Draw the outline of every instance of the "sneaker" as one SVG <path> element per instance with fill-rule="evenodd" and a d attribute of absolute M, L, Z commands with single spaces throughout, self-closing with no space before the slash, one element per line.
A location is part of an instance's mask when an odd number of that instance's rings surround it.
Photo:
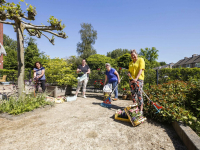
<path fill-rule="evenodd" d="M 111 100 L 116 101 L 118 100 L 118 98 L 114 98 Z"/>
<path fill-rule="evenodd" d="M 140 114 L 143 115 L 143 111 L 140 111 Z"/>
<path fill-rule="evenodd" d="M 83 98 L 87 98 L 84 94 Z"/>

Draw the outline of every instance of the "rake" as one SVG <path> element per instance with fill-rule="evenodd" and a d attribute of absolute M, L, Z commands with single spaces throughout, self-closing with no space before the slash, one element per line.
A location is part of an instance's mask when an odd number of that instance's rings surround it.
<path fill-rule="evenodd" d="M 158 104 L 152 101 L 146 94 L 143 90 L 144 89 L 141 89 L 143 93 L 152 104 L 155 108 L 157 111 L 156 113 L 159 113 L 161 110 L 162 108 L 163 107 Z M 132 76 L 130 74 L 130 77 L 134 80 Z M 137 84 L 136 83 L 136 85 L 137 85 Z"/>

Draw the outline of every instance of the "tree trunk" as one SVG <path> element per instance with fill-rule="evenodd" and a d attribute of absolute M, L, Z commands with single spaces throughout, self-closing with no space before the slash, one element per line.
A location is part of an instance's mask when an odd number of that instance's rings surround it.
<path fill-rule="evenodd" d="M 23 25 L 20 21 L 19 23 L 16 23 L 17 35 L 17 49 L 18 65 L 18 91 L 19 97 L 24 97 L 24 96 L 23 92 L 25 88 L 24 85 L 24 44 L 23 29 L 24 31 Z"/>

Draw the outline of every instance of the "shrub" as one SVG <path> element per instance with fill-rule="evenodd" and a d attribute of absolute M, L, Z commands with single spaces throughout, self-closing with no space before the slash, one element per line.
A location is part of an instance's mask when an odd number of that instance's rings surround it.
<path fill-rule="evenodd" d="M 190 126 L 193 130 L 197 132 L 198 135 L 200 135 L 200 120 L 198 119 L 200 114 L 200 95 L 198 94 L 200 89 L 199 88 L 200 82 L 196 82 L 194 85 L 194 82 L 187 82 L 175 80 L 176 81 L 171 81 L 167 83 L 152 86 L 151 85 L 151 89 L 145 91 L 152 101 L 155 102 L 159 103 L 163 108 L 160 112 L 160 113 L 155 114 L 155 109 L 153 106 L 145 96 L 144 99 L 145 103 L 144 110 L 145 114 L 150 117 L 155 119 L 161 122 L 168 122 L 170 123 L 174 121 L 181 121 Z"/>
<path fill-rule="evenodd" d="M 10 97 L 9 100 L 0 100 L 0 112 L 8 113 L 13 115 L 17 115 L 26 112 L 31 111 L 37 108 L 42 107 L 46 105 L 53 105 L 53 103 L 52 102 L 48 102 L 44 99 L 46 99 L 45 94 L 37 94 L 37 95 L 35 98 L 32 93 L 32 97 L 31 95 L 26 95 L 24 99 L 15 97 Z"/>

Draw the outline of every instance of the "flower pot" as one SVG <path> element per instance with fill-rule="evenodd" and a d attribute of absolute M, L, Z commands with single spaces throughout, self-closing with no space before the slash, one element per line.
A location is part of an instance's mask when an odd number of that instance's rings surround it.
<path fill-rule="evenodd" d="M 72 86 L 71 85 L 67 85 L 65 92 L 65 95 L 71 95 L 72 93 Z"/>
<path fill-rule="evenodd" d="M 122 95 L 122 99 L 125 100 L 127 99 L 127 95 Z"/>
<path fill-rule="evenodd" d="M 128 95 L 128 99 L 131 100 L 132 100 L 132 95 Z"/>

